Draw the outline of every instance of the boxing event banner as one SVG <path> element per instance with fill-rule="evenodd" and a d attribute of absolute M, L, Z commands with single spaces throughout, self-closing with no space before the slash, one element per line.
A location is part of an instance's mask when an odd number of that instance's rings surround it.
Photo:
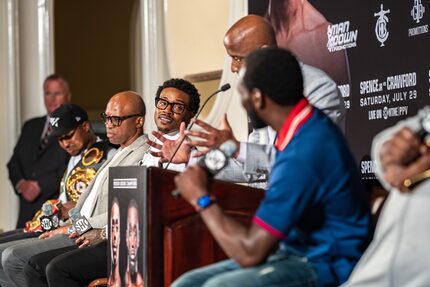
<path fill-rule="evenodd" d="M 303 62 L 325 71 L 337 84 L 343 98 L 346 110 L 346 137 L 359 164 L 363 179 L 374 179 L 374 165 L 370 158 L 371 143 L 374 136 L 379 132 L 405 118 L 415 115 L 419 109 L 430 103 L 430 62 L 428 54 L 430 50 L 430 36 L 429 32 L 430 14 L 430 0 L 363 0 L 359 1 L 325 0 L 249 0 L 249 13 L 265 16 L 275 29 L 278 45 L 290 50 Z"/>

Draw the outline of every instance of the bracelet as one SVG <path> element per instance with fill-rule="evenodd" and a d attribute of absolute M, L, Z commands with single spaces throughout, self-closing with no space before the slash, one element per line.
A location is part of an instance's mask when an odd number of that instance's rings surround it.
<path fill-rule="evenodd" d="M 101 230 L 99 235 L 102 240 L 106 240 L 108 239 L 107 236 L 106 228 L 102 228 L 102 230 Z"/>
<path fill-rule="evenodd" d="M 201 212 L 205 209 L 212 205 L 212 204 L 216 202 L 216 201 L 215 197 L 207 195 L 203 195 L 205 196 L 202 196 L 197 199 L 195 208 L 197 212 Z"/>

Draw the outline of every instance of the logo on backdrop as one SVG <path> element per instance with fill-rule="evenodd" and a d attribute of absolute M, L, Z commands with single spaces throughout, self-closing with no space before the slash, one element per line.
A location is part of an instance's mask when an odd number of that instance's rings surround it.
<path fill-rule="evenodd" d="M 357 45 L 358 29 L 350 31 L 350 21 L 346 21 L 340 23 L 329 25 L 327 28 L 327 34 L 328 38 L 327 45 L 329 52 L 335 52 L 340 50 L 344 50 L 349 48 L 356 47 Z"/>
<path fill-rule="evenodd" d="M 412 16 L 414 21 L 416 21 L 416 23 L 419 23 L 422 18 L 425 11 L 425 7 L 422 5 L 421 0 L 414 0 L 414 5 L 411 11 L 411 16 Z"/>
<path fill-rule="evenodd" d="M 414 0 L 414 5 L 412 8 L 411 12 L 411 16 L 416 23 L 420 23 L 420 22 L 423 17 L 425 11 L 425 7 L 422 4 L 421 0 Z M 411 37 L 416 36 L 422 34 L 428 33 L 428 24 L 424 25 L 418 26 L 417 27 L 413 27 L 408 29 L 408 36 Z"/>
<path fill-rule="evenodd" d="M 376 22 L 375 31 L 376 36 L 378 40 L 381 44 L 380 47 L 386 46 L 383 43 L 388 39 L 389 33 L 387 29 L 387 24 L 389 21 L 388 16 L 387 18 L 386 14 L 390 13 L 390 9 L 386 10 L 383 9 L 383 4 L 381 4 L 381 9 L 378 13 L 374 13 L 374 16 L 378 18 Z"/>

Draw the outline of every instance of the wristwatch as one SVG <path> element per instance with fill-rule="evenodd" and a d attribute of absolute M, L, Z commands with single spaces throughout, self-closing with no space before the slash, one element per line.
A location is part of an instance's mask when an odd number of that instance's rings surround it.
<path fill-rule="evenodd" d="M 228 159 L 226 155 L 221 150 L 217 149 L 210 149 L 204 157 L 202 162 L 204 166 L 208 172 L 214 175 L 216 174 L 220 171 L 227 165 L 228 161 Z"/>
<path fill-rule="evenodd" d="M 103 240 L 107 240 L 107 227 L 106 229 L 105 227 L 101 229 L 100 234 L 99 234 L 101 239 Z"/>
<path fill-rule="evenodd" d="M 70 235 L 74 233 L 75 231 L 76 233 L 76 230 L 73 224 L 71 226 L 70 224 L 67 230 L 67 234 Z"/>
<path fill-rule="evenodd" d="M 196 209 L 196 211 L 200 212 L 202 211 L 211 205 L 215 202 L 216 202 L 215 198 L 213 196 L 205 195 L 198 198 L 196 204 L 197 204 Z"/>

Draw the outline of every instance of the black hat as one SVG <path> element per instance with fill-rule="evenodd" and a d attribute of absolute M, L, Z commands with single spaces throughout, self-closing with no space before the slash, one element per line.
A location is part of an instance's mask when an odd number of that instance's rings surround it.
<path fill-rule="evenodd" d="M 49 117 L 50 125 L 52 129 L 52 135 L 57 137 L 66 134 L 77 127 L 84 122 L 88 120 L 88 115 L 86 111 L 78 105 L 72 104 L 63 104 L 58 108 L 54 111 L 53 111 Z"/>

